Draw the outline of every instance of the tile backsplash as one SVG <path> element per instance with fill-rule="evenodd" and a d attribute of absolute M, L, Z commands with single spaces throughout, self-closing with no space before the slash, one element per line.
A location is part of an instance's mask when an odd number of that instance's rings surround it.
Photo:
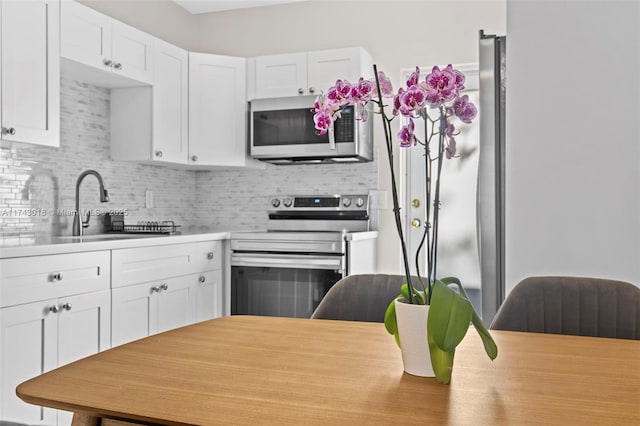
<path fill-rule="evenodd" d="M 87 176 L 81 185 L 81 209 L 89 209 L 95 213 L 107 210 L 126 210 L 125 222 L 132 225 L 141 220 L 173 220 L 184 227 L 203 227 L 220 230 L 259 229 L 266 227 L 266 207 L 270 195 L 280 194 L 351 193 L 366 193 L 378 187 L 378 162 L 352 164 L 279 166 L 267 165 L 265 169 L 251 169 L 200 171 L 181 170 L 167 167 L 110 160 L 110 90 L 62 76 L 61 81 L 61 142 L 59 148 L 54 148 L 0 141 L 0 235 L 4 244 L 39 234 L 70 235 L 73 218 L 76 179 L 83 170 L 94 169 L 101 174 L 111 202 L 99 204 L 98 183 L 94 176 Z M 92 217 L 87 233 L 100 233 L 100 221 Z M 154 204 L 152 208 L 145 208 L 145 190 L 153 191 Z"/>
<path fill-rule="evenodd" d="M 253 230 L 266 228 L 267 222 L 266 209 L 271 195 L 366 194 L 371 190 L 378 188 L 378 161 L 364 163 L 343 164 L 287 165 L 277 166 L 268 164 L 265 170 L 217 171 L 197 174 L 196 181 L 198 192 L 198 214 L 201 222 L 210 223 L 218 229 Z M 377 229 L 377 211 L 372 210 L 372 228 Z"/>
<path fill-rule="evenodd" d="M 77 177 L 83 170 L 94 169 L 102 175 L 111 202 L 99 204 L 98 183 L 94 176 L 87 176 L 82 183 L 80 198 L 82 209 L 123 209 L 127 210 L 126 223 L 135 223 L 139 220 L 174 220 L 178 224 L 191 225 L 195 220 L 196 196 L 195 175 L 193 171 L 171 169 L 166 167 L 114 161 L 110 160 L 110 90 L 62 77 L 61 82 L 61 142 L 59 148 L 42 147 L 33 145 L 4 142 L 0 143 L 0 232 L 5 239 L 37 233 L 50 233 L 54 235 L 70 235 L 73 218 L 71 214 L 75 208 L 75 186 Z M 154 192 L 154 208 L 145 208 L 145 193 L 147 189 Z M 98 221 L 93 217 L 87 233 L 95 233 L 99 231 Z"/>

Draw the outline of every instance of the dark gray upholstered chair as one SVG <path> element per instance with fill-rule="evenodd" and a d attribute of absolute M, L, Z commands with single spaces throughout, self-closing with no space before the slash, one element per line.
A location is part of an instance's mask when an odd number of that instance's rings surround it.
<path fill-rule="evenodd" d="M 383 322 L 386 309 L 389 303 L 400 294 L 400 287 L 406 280 L 404 275 L 398 275 L 372 274 L 368 275 L 352 275 L 344 278 L 337 282 L 327 293 L 311 316 L 314 319 L 324 319 L 379 322 Z"/>
<path fill-rule="evenodd" d="M 531 277 L 523 280 L 512 290 L 498 311 L 491 325 L 491 329 L 617 338 L 640 340 L 640 288 L 626 282 L 602 279 L 574 277 Z"/>

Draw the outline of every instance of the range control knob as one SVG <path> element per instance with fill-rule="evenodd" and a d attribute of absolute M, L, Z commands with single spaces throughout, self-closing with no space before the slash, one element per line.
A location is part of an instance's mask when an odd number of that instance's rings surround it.
<path fill-rule="evenodd" d="M 359 197 L 360 198 L 357 198 L 356 202 L 356 206 L 359 208 L 363 206 L 365 202 L 363 198 Z"/>
<path fill-rule="evenodd" d="M 280 203 L 280 200 L 276 198 L 275 198 L 271 200 L 271 205 L 275 208 L 279 207 Z"/>
<path fill-rule="evenodd" d="M 349 198 L 344 198 L 342 202 L 343 206 L 345 207 L 349 207 L 351 204 L 351 199 Z"/>
<path fill-rule="evenodd" d="M 290 198 L 285 198 L 283 201 L 283 205 L 288 208 L 292 206 L 293 200 Z"/>

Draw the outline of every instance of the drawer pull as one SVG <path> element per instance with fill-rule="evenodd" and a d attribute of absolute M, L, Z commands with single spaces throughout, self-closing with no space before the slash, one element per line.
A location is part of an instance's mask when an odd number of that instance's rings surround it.
<path fill-rule="evenodd" d="M 214 257 L 214 253 L 212 252 L 208 252 L 207 255 L 207 259 L 212 260 Z"/>
<path fill-rule="evenodd" d="M 199 280 L 198 278 L 199 283 L 205 283 L 206 279 L 204 275 L 199 276 Z"/>
<path fill-rule="evenodd" d="M 67 302 L 68 303 L 63 304 L 62 307 L 63 310 L 70 311 L 72 308 L 72 304 Z"/>
<path fill-rule="evenodd" d="M 50 275 L 50 281 L 54 282 L 59 281 L 61 281 L 63 278 L 63 274 L 61 273 L 54 273 Z"/>
<path fill-rule="evenodd" d="M 161 289 L 164 290 L 168 290 L 168 285 L 167 283 L 163 283 L 161 286 Z"/>
<path fill-rule="evenodd" d="M 49 311 L 53 313 L 57 313 L 61 310 L 60 309 L 58 305 L 53 305 L 49 307 Z"/>
<path fill-rule="evenodd" d="M 155 292 L 160 292 L 161 290 L 160 286 L 158 285 L 154 285 L 156 286 L 151 287 L 151 291 L 152 293 Z"/>

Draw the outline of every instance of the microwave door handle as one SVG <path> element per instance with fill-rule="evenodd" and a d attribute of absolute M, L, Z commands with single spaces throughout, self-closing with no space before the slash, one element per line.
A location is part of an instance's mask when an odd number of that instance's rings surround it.
<path fill-rule="evenodd" d="M 328 133 L 329 145 L 330 150 L 336 150 L 335 133 L 332 125 L 329 129 Z"/>

